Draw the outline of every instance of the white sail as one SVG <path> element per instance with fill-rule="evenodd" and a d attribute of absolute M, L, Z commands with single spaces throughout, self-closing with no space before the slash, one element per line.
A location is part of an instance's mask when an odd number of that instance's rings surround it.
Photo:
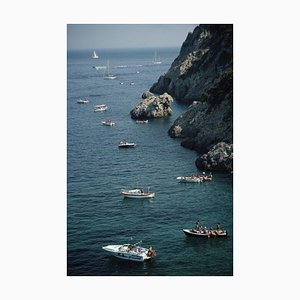
<path fill-rule="evenodd" d="M 93 52 L 92 58 L 96 59 L 100 57 L 97 55 L 95 49 Z"/>
<path fill-rule="evenodd" d="M 157 52 L 155 49 L 155 54 L 153 63 L 156 64 L 161 64 L 161 62 L 158 56 L 158 59 L 157 56 Z"/>
<path fill-rule="evenodd" d="M 109 67 L 109 59 L 107 62 L 107 67 L 106 72 L 103 78 L 109 80 L 116 79 L 116 75 L 110 74 Z"/>

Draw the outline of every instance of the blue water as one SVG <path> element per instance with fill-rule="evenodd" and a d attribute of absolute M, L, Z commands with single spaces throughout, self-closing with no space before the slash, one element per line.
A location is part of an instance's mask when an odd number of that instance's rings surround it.
<path fill-rule="evenodd" d="M 174 120 L 188 107 L 173 102 L 173 115 L 164 119 L 151 120 L 148 124 L 137 124 L 130 118 L 129 111 L 142 100 L 141 96 L 170 66 L 179 53 L 179 49 L 158 49 L 158 54 L 162 61 L 161 65 L 153 65 L 154 49 L 98 50 L 99 60 L 91 59 L 92 51 L 69 51 L 67 62 L 67 123 L 68 129 L 67 146 L 67 275 L 76 275 L 233 275 L 233 184 L 231 175 L 223 174 L 214 174 L 214 181 L 201 184 L 179 184 L 175 177 L 200 173 L 195 166 L 196 152 L 180 147 L 180 140 L 170 138 L 167 133 Z M 141 240 L 144 247 L 152 246 L 157 251 L 157 256 L 154 260 L 141 263 L 119 260 L 101 249 L 102 245 L 136 242 Z M 229 237 L 222 239 L 194 239 L 185 236 L 181 229 L 193 227 L 198 218 L 206 227 L 218 223 L 229 231 Z M 120 189 L 134 187 L 150 187 L 156 194 L 155 199 L 124 199 L 120 194 Z M 117 75 L 116 80 L 103 80 L 104 70 L 94 70 L 93 65 L 105 65 L 108 58 L 111 72 Z M 137 143 L 138 147 L 130 149 L 118 149 L 117 144 L 123 139 Z M 106 112 L 93 112 L 93 105 L 106 103 L 109 108 Z M 115 127 L 103 126 L 100 122 L 109 118 L 116 122 Z M 84 105 L 77 104 L 77 99 L 87 97 L 90 102 Z"/>

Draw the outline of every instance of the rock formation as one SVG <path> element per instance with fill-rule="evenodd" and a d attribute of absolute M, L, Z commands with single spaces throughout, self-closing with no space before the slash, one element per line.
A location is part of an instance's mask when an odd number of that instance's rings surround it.
<path fill-rule="evenodd" d="M 179 116 L 169 130 L 169 135 L 172 137 L 182 138 L 182 146 L 197 150 L 200 155 L 195 164 L 203 170 L 216 170 L 232 172 L 233 150 L 232 152 L 233 134 L 233 29 L 232 25 L 221 25 L 200 25 L 196 27 L 193 33 L 189 33 L 181 48 L 179 56 L 175 59 L 167 73 L 159 78 L 158 82 L 153 85 L 150 90 L 155 93 L 162 93 L 166 92 L 173 96 L 176 101 L 192 103 L 185 113 Z"/>
<path fill-rule="evenodd" d="M 159 118 L 167 116 L 171 114 L 172 113 L 171 104 L 173 101 L 173 99 L 169 94 L 165 93 L 159 96 L 156 96 L 148 91 L 144 93 L 143 93 L 142 97 L 144 100 L 138 104 L 135 108 L 131 110 L 130 114 L 132 119 L 144 119 Z"/>
<path fill-rule="evenodd" d="M 211 150 L 206 154 L 201 155 L 196 161 L 196 166 L 201 169 L 213 171 L 211 170 L 219 170 L 229 172 L 233 172 L 233 144 L 229 144 L 222 142 L 221 142 L 213 146 Z"/>
<path fill-rule="evenodd" d="M 219 77 L 228 67 L 232 67 L 233 61 L 233 30 L 232 25 L 220 25 L 200 25 L 195 28 L 193 33 L 189 33 L 181 48 L 179 56 L 175 59 L 167 73 L 159 78 L 158 82 L 151 87 L 149 91 L 160 94 L 166 92 L 173 96 L 178 101 L 190 103 L 195 100 L 198 100 L 206 89 L 210 88 L 215 78 Z"/>

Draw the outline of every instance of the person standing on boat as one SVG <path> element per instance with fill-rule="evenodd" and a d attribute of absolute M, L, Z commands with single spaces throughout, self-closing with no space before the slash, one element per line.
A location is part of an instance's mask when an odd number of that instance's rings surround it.
<path fill-rule="evenodd" d="M 196 230 L 199 231 L 200 229 L 200 223 L 199 218 L 196 222 Z"/>

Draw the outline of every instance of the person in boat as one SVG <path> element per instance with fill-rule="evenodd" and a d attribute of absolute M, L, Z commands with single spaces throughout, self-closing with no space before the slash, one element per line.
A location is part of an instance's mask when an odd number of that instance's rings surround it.
<path fill-rule="evenodd" d="M 147 252 L 147 256 L 153 256 L 154 254 L 154 249 L 153 251 L 152 246 L 150 246 Z"/>
<path fill-rule="evenodd" d="M 200 223 L 199 218 L 196 222 L 195 229 L 195 231 L 200 231 Z"/>

